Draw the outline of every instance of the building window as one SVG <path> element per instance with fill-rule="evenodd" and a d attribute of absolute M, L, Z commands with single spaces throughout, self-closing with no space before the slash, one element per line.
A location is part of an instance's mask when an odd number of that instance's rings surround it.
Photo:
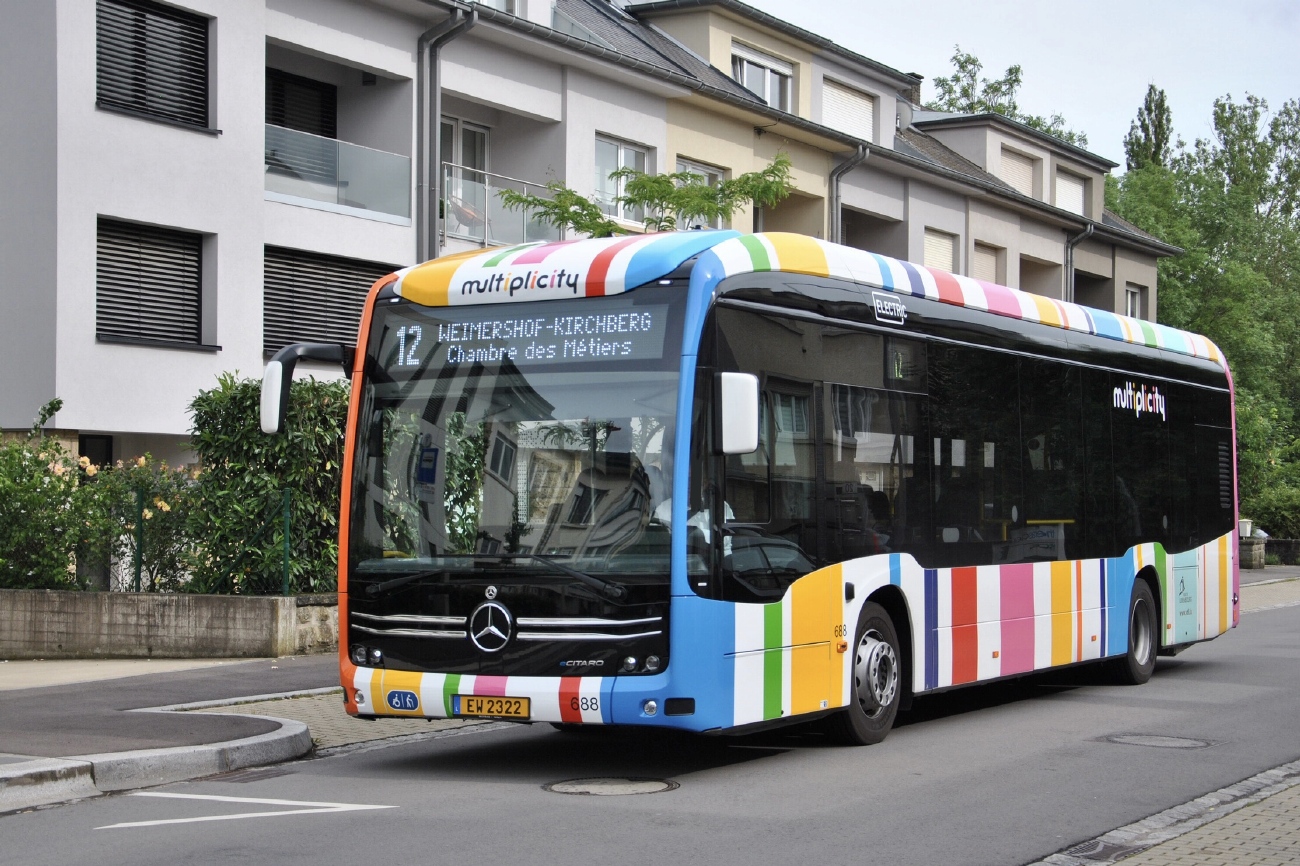
<path fill-rule="evenodd" d="M 465 237 L 482 237 L 486 229 L 489 209 L 487 194 L 488 144 L 488 129 L 457 118 L 443 116 L 440 127 L 440 158 L 443 164 L 444 178 L 443 194 L 446 200 L 444 211 L 446 232 Z"/>
<path fill-rule="evenodd" d="M 337 138 L 337 86 L 285 72 L 279 69 L 267 68 L 265 86 L 265 123 L 332 139 Z"/>
<path fill-rule="evenodd" d="M 488 467 L 491 473 L 509 484 L 513 483 L 513 478 L 516 453 L 516 445 L 498 434 L 494 442 Z"/>
<path fill-rule="evenodd" d="M 974 252 L 971 276 L 978 280 L 993 283 L 1001 283 L 999 271 L 1000 252 L 998 248 L 987 244 L 976 242 L 974 246 Z"/>
<path fill-rule="evenodd" d="M 320 342 L 353 345 L 356 341 L 364 301 L 372 283 L 396 269 L 389 265 L 268 246 L 264 250 L 264 350 L 268 355 L 293 342 Z"/>
<path fill-rule="evenodd" d="M 732 51 L 732 71 L 734 79 L 756 95 L 769 106 L 784 111 L 791 111 L 791 83 L 793 75 L 793 67 L 790 63 L 761 53 L 733 42 Z"/>
<path fill-rule="evenodd" d="M 1138 319 L 1144 318 L 1145 297 L 1146 293 L 1145 287 L 1131 283 L 1127 283 L 1125 291 L 1125 314 L 1130 317 Z"/>
<path fill-rule="evenodd" d="M 725 174 L 724 170 L 701 163 L 679 158 L 676 164 L 676 173 L 690 173 L 700 176 L 704 184 L 710 187 L 716 187 L 724 178 Z M 711 219 L 697 218 L 688 225 L 679 225 L 678 229 L 709 228 L 719 229 L 725 227 L 721 217 L 715 217 Z"/>
<path fill-rule="evenodd" d="M 1027 156 L 1014 151 L 1003 148 L 1001 154 L 999 170 L 998 174 L 1001 179 L 1022 195 L 1032 197 L 1034 193 L 1035 160 Z"/>
<path fill-rule="evenodd" d="M 1055 205 L 1059 208 L 1080 215 L 1085 215 L 1085 204 L 1086 182 L 1084 178 L 1061 171 L 1056 174 Z"/>
<path fill-rule="evenodd" d="M 147 0 L 97 0 L 97 106 L 147 115 L 163 120 L 201 128 L 209 127 L 208 42 L 209 20 L 204 17 Z"/>
<path fill-rule="evenodd" d="M 514 15 L 519 15 L 517 0 L 478 0 L 482 5 L 492 9 Z"/>
<path fill-rule="evenodd" d="M 620 199 L 624 192 L 624 180 L 609 177 L 614 172 L 622 168 L 629 168 L 642 172 L 649 172 L 647 150 L 639 146 L 614 139 L 597 136 L 596 140 L 595 179 L 597 200 L 606 215 L 630 221 L 640 221 L 644 219 L 644 208 L 625 205 Z"/>
<path fill-rule="evenodd" d="M 99 218 L 97 229 L 96 336 L 107 342 L 139 342 L 198 345 L 201 341 L 201 287 L 202 235 Z"/>
<path fill-rule="evenodd" d="M 956 235 L 932 229 L 926 227 L 924 235 L 924 258 L 923 262 L 925 266 L 952 272 L 956 271 Z"/>
<path fill-rule="evenodd" d="M 822 124 L 866 141 L 874 141 L 874 127 L 875 97 L 828 80 L 824 80 L 822 91 Z"/>

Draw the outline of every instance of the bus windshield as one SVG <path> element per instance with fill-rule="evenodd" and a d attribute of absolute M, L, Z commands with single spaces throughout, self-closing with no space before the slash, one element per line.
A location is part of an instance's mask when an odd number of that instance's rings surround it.
<path fill-rule="evenodd" d="M 678 379 L 682 290 L 653 287 L 607 298 L 429 309 L 404 302 L 380 303 L 373 316 L 358 419 L 350 550 L 351 575 L 373 593 L 406 575 L 528 574 L 529 579 L 568 580 L 567 574 L 639 576 L 667 581 L 669 562 L 667 503 Z"/>

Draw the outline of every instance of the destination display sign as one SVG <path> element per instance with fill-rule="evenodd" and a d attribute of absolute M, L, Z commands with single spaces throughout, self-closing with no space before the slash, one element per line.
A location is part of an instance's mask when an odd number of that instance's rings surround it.
<path fill-rule="evenodd" d="M 532 365 L 611 361 L 657 360 L 662 357 L 668 317 L 668 305 L 644 305 L 633 308 L 599 312 L 520 316 L 496 315 L 455 322 L 422 317 L 392 317 L 379 356 L 383 365 L 392 372 L 411 372 L 432 362 L 453 367 L 472 364 L 493 365 L 509 362 L 520 368 Z"/>

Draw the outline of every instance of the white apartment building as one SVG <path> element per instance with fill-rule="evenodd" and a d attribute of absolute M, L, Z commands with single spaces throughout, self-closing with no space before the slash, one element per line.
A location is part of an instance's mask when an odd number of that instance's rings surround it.
<path fill-rule="evenodd" d="M 684 167 L 717 177 L 762 166 L 781 148 L 795 156 L 795 196 L 767 214 L 738 213 L 732 227 L 799 230 L 1028 289 L 1155 317 L 1155 258 L 1176 250 L 1113 219 L 1101 206 L 1102 177 L 1114 164 L 1000 119 L 935 116 L 915 111 L 920 78 L 892 70 L 732 0 L 684 0 L 636 5 L 598 0 L 133 0 L 43 0 L 0 7 L 0 70 L 13 85 L 0 94 L 0 177 L 7 195 L 0 199 L 0 430 L 25 430 L 40 407 L 56 395 L 64 404 L 52 424 L 96 461 L 149 453 L 174 462 L 187 460 L 188 402 L 225 372 L 258 377 L 269 352 L 294 340 L 352 341 L 363 292 L 379 275 L 449 250 L 556 237 L 555 232 L 499 205 L 500 187 L 536 189 L 553 178 L 599 198 L 611 215 L 638 229 L 637 214 L 620 211 L 606 175 L 623 164 L 658 173 Z M 317 365 L 304 372 L 334 377 L 339 371 Z"/>

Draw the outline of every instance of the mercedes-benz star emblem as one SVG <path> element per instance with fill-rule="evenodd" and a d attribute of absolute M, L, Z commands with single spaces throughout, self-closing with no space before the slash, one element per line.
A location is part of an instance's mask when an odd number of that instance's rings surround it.
<path fill-rule="evenodd" d="M 485 597 L 489 600 L 495 599 L 497 597 L 498 591 L 495 586 L 489 585 L 485 591 Z"/>
<path fill-rule="evenodd" d="M 496 602 L 490 601 L 482 604 L 471 614 L 469 621 L 469 635 L 472 642 L 483 652 L 494 653 L 503 649 L 511 638 L 513 627 L 512 617 L 507 608 Z"/>

